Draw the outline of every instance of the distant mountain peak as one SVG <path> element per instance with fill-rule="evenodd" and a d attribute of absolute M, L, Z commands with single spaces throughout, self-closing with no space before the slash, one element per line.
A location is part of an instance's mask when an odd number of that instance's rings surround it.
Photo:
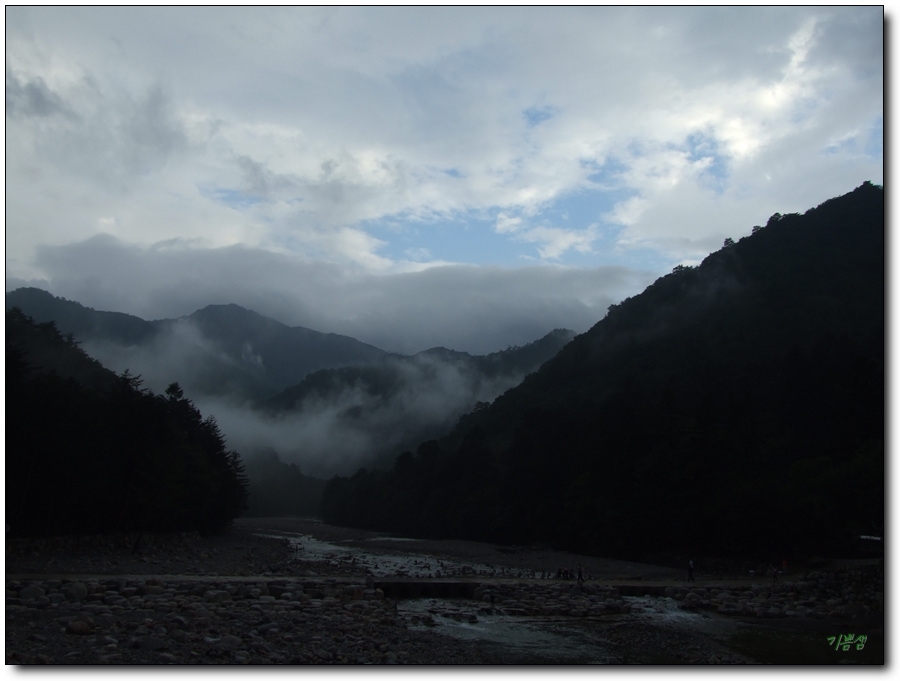
<path fill-rule="evenodd" d="M 234 303 L 228 303 L 224 304 L 211 304 L 199 309 L 184 318 L 191 320 L 224 321 L 235 323 L 264 320 L 268 323 L 277 324 L 283 326 L 287 326 L 278 321 L 254 311 L 243 307 Z"/>

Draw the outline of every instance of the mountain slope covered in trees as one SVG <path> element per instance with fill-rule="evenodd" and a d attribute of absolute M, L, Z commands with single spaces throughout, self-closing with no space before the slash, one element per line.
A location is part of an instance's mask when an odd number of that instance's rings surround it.
<path fill-rule="evenodd" d="M 164 385 L 176 380 L 193 394 L 238 396 L 242 399 L 262 399 L 299 382 L 309 373 L 321 369 L 374 361 L 387 357 L 389 353 L 350 337 L 286 325 L 236 305 L 210 305 L 182 318 L 147 321 L 128 314 L 95 310 L 35 288 L 21 288 L 6 294 L 6 309 L 16 307 L 38 322 L 53 321 L 62 334 L 71 334 L 88 352 L 109 367 L 126 369 Z"/>
<path fill-rule="evenodd" d="M 15 308 L 6 312 L 6 518 L 11 536 L 55 535 L 153 531 L 220 530 L 240 514 L 246 504 L 246 482 L 239 454 L 229 451 L 214 419 L 203 417 L 174 382 L 163 396 L 141 389 L 139 379 L 128 375 L 116 376 L 84 353 L 71 338 L 62 335 L 51 321 L 39 324 Z"/>
<path fill-rule="evenodd" d="M 97 311 L 39 289 L 23 288 L 7 293 L 7 308 L 17 307 L 41 323 L 52 322 L 107 368 L 140 376 L 144 385 L 159 393 L 175 381 L 208 412 L 216 414 L 225 433 L 247 459 L 262 457 L 258 465 L 248 466 L 248 476 L 254 478 L 251 493 L 257 498 L 272 490 L 272 496 L 288 500 L 278 507 L 297 509 L 297 501 L 287 498 L 279 473 L 294 479 L 299 472 L 323 478 L 353 471 L 361 465 L 385 466 L 404 448 L 445 432 L 478 402 L 488 402 L 532 373 L 575 335 L 569 330 L 555 330 L 533 343 L 481 356 L 436 347 L 413 356 L 394 355 L 349 337 L 286 325 L 236 305 L 210 305 L 185 317 L 148 322 L 127 314 Z M 263 505 L 252 499 L 250 509 L 275 508 L 270 498 Z M 272 488 L 263 479 L 276 481 Z"/>
<path fill-rule="evenodd" d="M 399 451 L 446 432 L 465 414 L 490 402 L 498 395 L 514 386 L 558 352 L 575 334 L 569 330 L 555 330 L 537 341 L 486 355 L 477 356 L 437 347 L 411 356 L 395 356 L 377 362 L 314 372 L 299 383 L 258 404 L 256 413 L 275 427 L 291 427 L 296 435 L 291 442 L 296 451 L 290 452 L 287 438 L 280 446 L 284 460 L 306 460 L 305 470 L 320 476 L 351 472 L 361 465 L 380 467 L 389 466 Z M 250 454 L 255 449 L 249 445 L 245 448 Z"/>
<path fill-rule="evenodd" d="M 801 214 L 777 215 L 736 243 L 731 240 L 696 267 L 678 267 L 636 296 L 610 308 L 608 315 L 515 388 L 463 419 L 449 435 L 402 454 L 391 471 L 364 471 L 330 480 L 323 498 L 323 516 L 330 522 L 421 536 L 452 537 L 512 543 L 541 542 L 581 552 L 639 558 L 670 552 L 762 557 L 847 551 L 859 534 L 881 534 L 884 517 L 884 189 L 868 184 Z"/>

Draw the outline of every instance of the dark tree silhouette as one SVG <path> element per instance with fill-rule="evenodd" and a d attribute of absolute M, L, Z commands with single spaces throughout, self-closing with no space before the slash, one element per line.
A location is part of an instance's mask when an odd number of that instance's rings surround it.
<path fill-rule="evenodd" d="M 825 554 L 851 552 L 858 537 L 884 525 L 884 189 L 866 183 L 854 191 L 801 214 L 774 215 L 764 227 L 708 256 L 698 267 L 678 267 L 638 295 L 610 308 L 607 317 L 570 343 L 519 386 L 462 418 L 450 434 L 399 457 L 392 471 L 366 471 L 328 481 L 321 511 L 327 521 L 423 536 L 471 538 L 507 543 L 541 542 L 581 552 L 642 558 L 685 550 L 746 558 L 780 552 Z"/>
<path fill-rule="evenodd" d="M 241 513 L 246 502 L 246 481 L 240 456 L 227 448 L 214 418 L 204 418 L 175 383 L 161 397 L 141 388 L 141 378 L 126 372 L 116 377 L 86 355 L 72 339 L 61 336 L 53 323 L 36 324 L 16 309 L 7 312 L 7 409 L 6 448 L 7 519 L 12 535 L 85 534 L 124 531 L 220 530 Z"/>

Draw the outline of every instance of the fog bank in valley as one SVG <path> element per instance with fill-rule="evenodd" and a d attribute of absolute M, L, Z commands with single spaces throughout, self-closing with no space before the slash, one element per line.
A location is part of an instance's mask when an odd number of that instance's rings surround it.
<path fill-rule="evenodd" d="M 260 359 L 252 353 L 240 359 L 227 355 L 185 319 L 164 328 L 152 343 L 145 346 L 125 346 L 96 341 L 83 343 L 84 350 L 112 370 L 140 376 L 144 388 L 161 394 L 171 382 L 178 382 L 204 416 L 214 416 L 231 448 L 239 451 L 246 460 L 259 451 L 274 450 L 285 463 L 295 463 L 306 474 L 325 477 L 335 474 L 351 474 L 361 466 L 389 465 L 391 458 L 402 450 L 414 448 L 421 440 L 442 435 L 479 402 L 488 402 L 523 379 L 523 373 L 485 375 L 464 358 L 452 353 L 423 353 L 410 357 L 395 357 L 377 365 L 383 383 L 377 386 L 359 377 L 324 390 L 310 389 L 287 408 L 263 408 L 261 399 L 267 396 L 249 394 L 253 372 L 261 370 Z"/>
<path fill-rule="evenodd" d="M 424 438 L 439 436 L 453 426 L 460 416 L 472 410 L 477 402 L 488 402 L 522 380 L 522 374 L 487 380 L 452 362 L 429 358 L 417 358 L 413 363 L 390 359 L 401 381 L 389 395 L 375 394 L 362 384 L 353 384 L 328 397 L 315 394 L 306 397 L 296 409 L 278 414 L 266 413 L 222 398 L 202 397 L 196 401 L 203 414 L 214 414 L 227 436 L 229 444 L 249 459 L 256 452 L 274 448 L 284 462 L 297 464 L 302 472 L 320 477 L 351 474 L 361 466 L 377 467 L 389 464 L 392 457 L 404 449 L 412 449 Z"/>

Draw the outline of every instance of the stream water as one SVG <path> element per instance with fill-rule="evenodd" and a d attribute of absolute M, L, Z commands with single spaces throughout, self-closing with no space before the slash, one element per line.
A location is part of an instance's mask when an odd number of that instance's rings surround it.
<path fill-rule="evenodd" d="M 370 552 L 358 547 L 330 543 L 316 539 L 310 535 L 289 535 L 289 541 L 297 558 L 316 561 L 327 561 L 336 565 L 351 566 L 364 569 L 374 577 L 402 577 L 435 578 L 453 576 L 489 574 L 492 568 L 486 565 L 474 563 L 464 563 L 438 558 L 425 554 Z M 404 542 L 399 538 L 393 539 L 379 538 L 379 541 L 391 541 Z"/>
<path fill-rule="evenodd" d="M 700 633 L 754 659 L 776 664 L 833 664 L 843 662 L 877 664 L 884 662 L 884 635 L 871 637 L 866 652 L 840 655 L 829 649 L 823 633 L 777 629 L 764 623 L 749 624 L 717 615 L 680 609 L 677 602 L 669 597 L 625 597 L 631 608 L 631 613 L 602 621 L 570 618 L 536 618 L 505 615 L 498 610 L 486 610 L 481 602 L 459 599 L 411 599 L 398 602 L 398 610 L 412 622 L 412 628 L 427 629 L 461 639 L 475 641 L 492 650 L 497 657 L 515 664 L 618 664 L 632 662 L 603 636 L 605 629 L 618 618 Z M 448 560 L 425 554 L 371 551 L 359 547 L 321 541 L 310 535 L 287 535 L 298 559 L 329 562 L 335 565 L 360 567 L 376 578 L 394 577 L 431 578 L 458 576 L 491 575 L 496 568 L 489 565 Z M 392 539 L 401 545 L 404 538 Z"/>
<path fill-rule="evenodd" d="M 430 624 L 414 623 L 411 629 L 429 629 L 460 639 L 479 642 L 481 646 L 492 651 L 497 658 L 517 664 L 613 664 L 623 662 L 619 654 L 603 637 L 599 627 L 557 619 L 516 617 L 499 614 L 474 613 L 472 601 L 425 599 L 403 601 L 398 609 L 414 621 L 427 617 Z"/>

